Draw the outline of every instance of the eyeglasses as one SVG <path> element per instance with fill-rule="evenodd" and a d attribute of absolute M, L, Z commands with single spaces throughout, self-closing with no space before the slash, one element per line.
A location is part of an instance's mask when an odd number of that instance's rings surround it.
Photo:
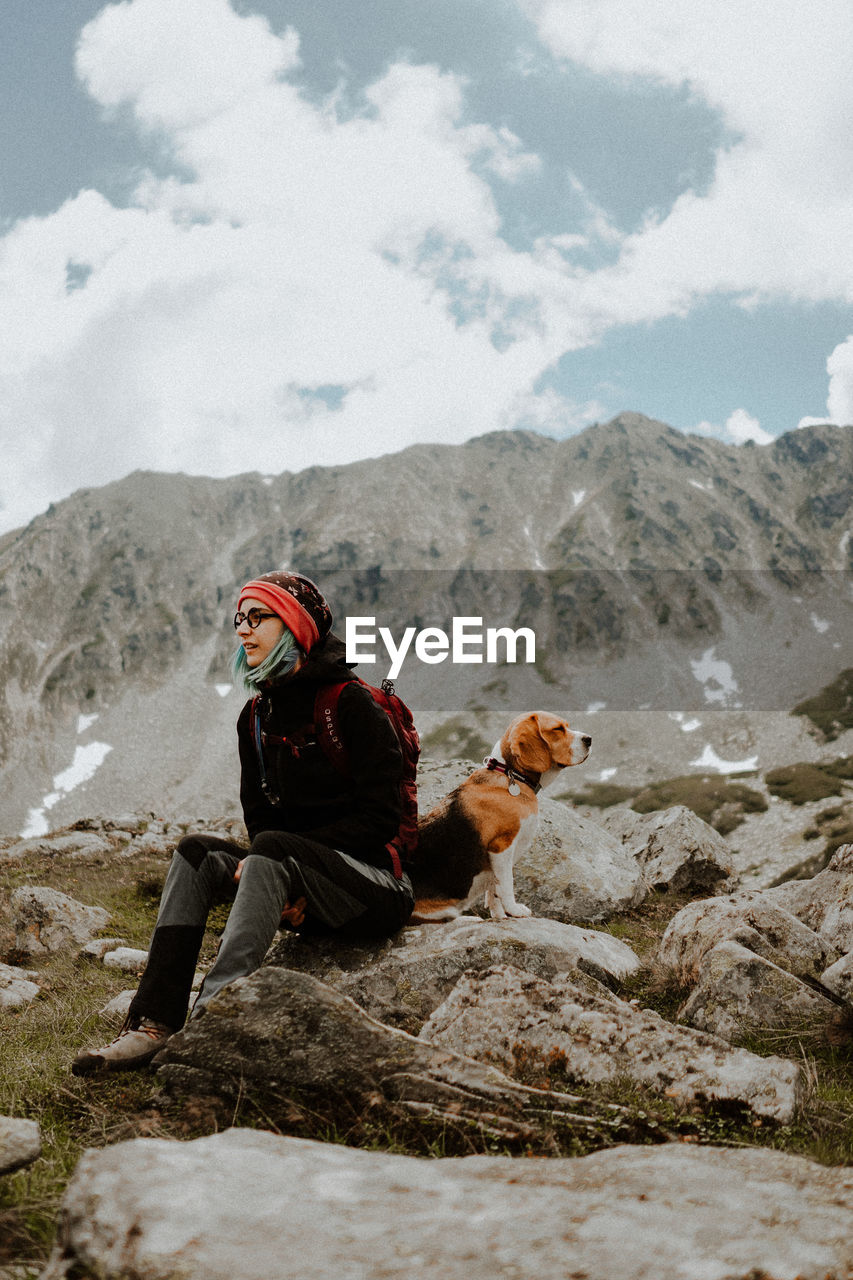
<path fill-rule="evenodd" d="M 278 615 L 270 612 L 262 613 L 259 609 L 253 608 L 246 613 L 240 612 L 235 613 L 233 621 L 236 630 L 246 621 L 251 630 L 255 630 L 260 624 L 264 620 L 277 617 Z"/>

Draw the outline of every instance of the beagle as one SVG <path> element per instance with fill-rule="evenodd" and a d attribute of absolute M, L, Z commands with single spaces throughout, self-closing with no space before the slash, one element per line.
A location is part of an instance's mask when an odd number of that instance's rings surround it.
<path fill-rule="evenodd" d="M 519 716 L 511 723 L 482 766 L 418 821 L 418 847 L 411 873 L 416 899 L 411 924 L 453 919 L 482 895 L 493 919 L 531 915 L 530 909 L 515 900 L 513 885 L 513 865 L 531 846 L 538 823 L 538 792 L 555 779 L 563 768 L 582 763 L 589 753 L 591 737 L 570 729 L 566 721 L 548 712 L 538 711 Z"/>

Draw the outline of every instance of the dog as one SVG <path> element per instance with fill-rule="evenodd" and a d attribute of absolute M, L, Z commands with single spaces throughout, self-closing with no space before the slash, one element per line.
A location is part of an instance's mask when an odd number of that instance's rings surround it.
<path fill-rule="evenodd" d="M 452 920 L 482 895 L 493 919 L 530 916 L 532 910 L 514 899 L 513 864 L 530 848 L 538 823 L 538 792 L 552 782 L 564 768 L 582 763 L 590 752 L 591 738 L 587 734 L 571 730 L 566 720 L 542 710 L 521 715 L 513 720 L 483 765 L 418 821 L 418 848 L 411 873 L 416 900 L 410 924 Z"/>

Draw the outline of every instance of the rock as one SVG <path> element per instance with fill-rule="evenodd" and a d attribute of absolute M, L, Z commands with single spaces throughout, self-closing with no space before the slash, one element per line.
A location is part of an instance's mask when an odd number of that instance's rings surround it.
<path fill-rule="evenodd" d="M 717 831 L 685 806 L 677 805 L 664 810 L 642 815 L 624 809 L 612 818 L 614 835 L 618 834 L 629 852 L 637 859 L 646 881 L 653 889 L 706 894 L 726 892 L 730 887 L 734 870 L 730 848 Z"/>
<path fill-rule="evenodd" d="M 122 857 L 134 857 L 155 855 L 166 856 L 172 853 L 179 838 L 174 838 L 159 832 L 148 832 L 134 837 L 122 851 Z"/>
<path fill-rule="evenodd" d="M 445 998 L 465 970 L 481 970 L 504 963 L 545 978 L 570 970 L 582 970 L 608 985 L 625 978 L 639 968 L 639 959 L 628 945 L 606 933 L 546 919 L 521 918 L 496 921 L 465 916 L 446 923 L 409 927 L 388 942 L 342 947 L 339 942 L 289 936 L 271 952 L 268 962 L 310 973 L 347 994 L 379 1020 L 414 1032 Z"/>
<path fill-rule="evenodd" d="M 0 1116 L 0 1174 L 8 1173 L 34 1162 L 41 1154 L 41 1138 L 39 1126 L 35 1121 L 16 1117 Z"/>
<path fill-rule="evenodd" d="M 0 853 L 0 860 L 12 860 L 19 861 L 31 856 L 55 856 L 61 854 L 77 857 L 98 857 L 113 853 L 113 846 L 109 839 L 95 833 L 83 831 L 75 831 L 63 834 L 31 838 L 19 841 Z"/>
<path fill-rule="evenodd" d="M 853 844 L 844 844 L 837 849 L 826 869 L 809 880 L 787 882 L 767 891 L 775 901 L 786 907 L 817 933 L 841 955 L 853 951 Z"/>
<path fill-rule="evenodd" d="M 124 990 L 114 997 L 104 1006 L 99 1011 L 100 1015 L 109 1021 L 123 1023 L 129 1012 L 130 1005 L 136 993 L 136 988 Z"/>
<path fill-rule="evenodd" d="M 820 976 L 821 984 L 853 1007 L 853 952 L 849 952 L 827 968 Z"/>
<path fill-rule="evenodd" d="M 838 1019 L 838 1007 L 834 1002 L 787 971 L 733 941 L 722 941 L 712 948 L 703 957 L 696 986 L 679 1012 L 678 1018 L 732 1042 L 747 1033 L 777 1030 L 784 1033 L 784 1043 L 795 1048 L 800 1037 L 825 1036 Z"/>
<path fill-rule="evenodd" d="M 103 963 L 106 967 L 119 969 L 125 972 L 139 974 L 144 970 L 148 959 L 148 951 L 124 946 L 106 952 L 103 956 Z"/>
<path fill-rule="evenodd" d="M 17 888 L 10 897 L 16 930 L 16 948 L 25 954 L 45 954 L 84 944 L 109 924 L 110 914 L 102 908 L 84 905 L 58 891 L 44 887 Z"/>
<path fill-rule="evenodd" d="M 691 983 L 696 979 L 703 956 L 720 941 L 733 940 L 796 975 L 818 979 L 825 968 L 837 958 L 837 952 L 828 942 L 789 911 L 775 902 L 771 891 L 751 891 L 728 898 L 704 899 L 689 903 L 673 917 L 663 935 L 658 952 L 659 961 L 674 972 L 680 982 Z"/>
<path fill-rule="evenodd" d="M 464 977 L 422 1028 L 420 1037 L 498 1066 L 512 1076 L 531 1071 L 565 1078 L 569 1084 L 612 1083 L 624 1078 L 683 1101 L 737 1101 L 758 1114 L 786 1124 L 792 1120 L 803 1090 L 799 1065 L 778 1057 L 762 1058 L 705 1033 L 671 1024 L 654 1011 L 635 1008 L 609 993 L 602 995 L 583 990 L 562 974 L 549 981 L 500 965 L 483 973 Z"/>
<path fill-rule="evenodd" d="M 26 1005 L 40 994 L 40 988 L 37 982 L 38 975 L 36 972 L 0 963 L 0 1009 L 7 1009 Z"/>
<path fill-rule="evenodd" d="M 853 1170 L 830 1168 L 764 1148 L 743 1150 L 685 1146 L 621 1147 L 576 1159 L 519 1160 L 498 1156 L 427 1160 L 232 1128 L 192 1142 L 139 1139 L 84 1153 L 63 1198 L 58 1237 L 42 1280 L 97 1274 L 100 1280 L 163 1280 L 180 1275 L 183 1280 L 301 1280 L 309 1274 L 317 1280 L 413 1280 L 521 1280 L 744 1280 L 748 1276 L 792 1280 L 843 1280 L 853 1266 Z"/>
<path fill-rule="evenodd" d="M 117 937 L 103 937 L 94 939 L 86 944 L 79 953 L 81 958 L 90 958 L 98 960 L 102 960 L 107 953 L 125 945 L 125 939 Z"/>
<path fill-rule="evenodd" d="M 565 922 L 604 920 L 616 912 L 626 910 L 640 903 L 646 895 L 647 887 L 637 862 L 615 837 L 594 822 L 579 815 L 566 803 L 540 797 L 538 830 L 530 851 L 515 867 L 514 878 L 517 899 L 531 908 L 534 914 Z"/>
<path fill-rule="evenodd" d="M 202 1015 L 171 1037 L 154 1061 L 163 1084 L 171 1093 L 212 1095 L 232 1103 L 243 1095 L 251 1097 L 269 1123 L 293 1128 L 294 1117 L 316 1128 L 332 1127 L 347 1134 L 369 1125 L 400 1125 L 396 1132 L 406 1132 L 406 1121 L 415 1117 L 417 1140 L 439 1137 L 444 1145 L 470 1151 L 496 1139 L 524 1150 L 555 1153 L 561 1141 L 572 1150 L 581 1136 L 587 1144 L 607 1145 L 627 1137 L 662 1140 L 657 1124 L 608 1104 L 599 1104 L 560 1092 L 531 1089 L 482 1064 L 379 1023 L 347 997 L 306 974 L 267 966 L 225 987 L 210 1000 Z"/>

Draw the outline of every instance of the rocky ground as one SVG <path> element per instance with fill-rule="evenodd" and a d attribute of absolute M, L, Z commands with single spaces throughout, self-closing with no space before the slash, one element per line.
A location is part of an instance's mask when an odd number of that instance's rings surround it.
<path fill-rule="evenodd" d="M 239 836 L 237 820 L 171 822 L 137 814 L 85 821 L 42 838 L 0 840 L 0 1278 L 114 1280 L 280 1276 L 474 1275 L 712 1280 L 766 1276 L 779 1280 L 840 1280 L 853 1274 L 853 1086 L 853 844 L 801 832 L 818 821 L 828 802 L 784 800 L 757 778 L 766 806 L 723 835 L 684 804 L 646 813 L 542 799 L 540 836 L 516 875 L 517 894 L 535 916 L 495 923 L 472 915 L 446 924 L 408 928 L 386 943 L 344 945 L 283 933 L 257 974 L 228 988 L 160 1053 L 155 1070 L 98 1080 L 72 1078 L 67 1064 L 82 1042 L 105 1040 L 120 1022 L 140 967 L 170 852 L 183 831 L 200 826 Z M 470 771 L 469 763 L 426 763 L 421 773 L 425 807 Z M 225 917 L 213 913 L 200 966 L 209 964 Z M 849 805 L 853 783 L 842 779 L 832 806 Z"/>

